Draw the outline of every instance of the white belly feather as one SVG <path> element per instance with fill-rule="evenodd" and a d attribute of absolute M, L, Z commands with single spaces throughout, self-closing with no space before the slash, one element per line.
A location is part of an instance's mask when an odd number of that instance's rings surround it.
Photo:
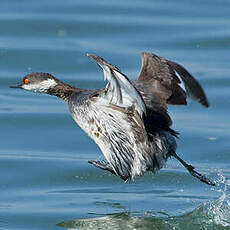
<path fill-rule="evenodd" d="M 126 113 L 122 112 L 123 108 L 119 109 L 119 107 L 112 106 L 108 106 L 108 102 L 102 98 L 98 98 L 92 103 L 87 103 L 87 105 L 73 106 L 71 108 L 72 115 L 74 119 L 83 130 L 98 144 L 106 159 L 117 174 L 132 179 L 136 176 L 142 175 L 146 170 L 150 170 L 154 171 L 160 168 L 164 165 L 169 146 L 165 140 L 166 138 L 156 137 L 156 144 L 148 142 L 148 138 L 142 122 L 138 122 L 138 116 L 132 116 L 132 121 L 129 120 Z M 157 158 L 159 164 L 158 167 L 154 166 L 154 159 Z M 139 135 L 135 134 L 135 129 L 140 131 Z"/>

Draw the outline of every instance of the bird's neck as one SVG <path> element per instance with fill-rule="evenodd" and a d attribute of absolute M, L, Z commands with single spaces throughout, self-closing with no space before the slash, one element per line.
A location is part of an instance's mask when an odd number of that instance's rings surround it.
<path fill-rule="evenodd" d="M 57 85 L 54 87 L 47 90 L 47 94 L 59 97 L 68 102 L 72 97 L 75 93 L 83 91 L 83 89 L 77 88 L 76 88 L 65 83 L 60 81 L 58 81 Z"/>

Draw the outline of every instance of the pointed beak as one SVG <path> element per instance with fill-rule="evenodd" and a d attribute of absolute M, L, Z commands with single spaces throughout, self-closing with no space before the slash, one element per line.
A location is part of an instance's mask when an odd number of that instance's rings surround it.
<path fill-rule="evenodd" d="M 18 85 L 10 86 L 8 87 L 13 88 L 22 88 L 22 84 L 20 82 Z"/>

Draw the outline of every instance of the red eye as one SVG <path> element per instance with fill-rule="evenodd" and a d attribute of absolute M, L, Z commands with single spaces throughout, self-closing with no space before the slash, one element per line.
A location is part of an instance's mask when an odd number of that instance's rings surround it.
<path fill-rule="evenodd" d="M 24 83 L 27 84 L 29 84 L 29 80 L 26 78 L 25 80 L 24 78 Z"/>

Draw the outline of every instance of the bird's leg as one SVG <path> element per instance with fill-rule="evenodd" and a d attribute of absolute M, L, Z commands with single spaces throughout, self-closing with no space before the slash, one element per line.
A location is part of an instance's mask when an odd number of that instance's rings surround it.
<path fill-rule="evenodd" d="M 193 166 L 188 164 L 183 160 L 173 151 L 171 152 L 171 156 L 175 157 L 188 171 L 191 175 L 197 178 L 202 182 L 212 186 L 216 185 L 215 183 L 206 177 L 206 176 L 201 174 L 194 170 L 196 168 Z"/>
<path fill-rule="evenodd" d="M 92 164 L 97 167 L 103 170 L 106 170 L 110 172 L 115 175 L 116 175 L 116 174 L 113 169 L 110 165 L 110 164 L 104 161 L 94 161 L 90 160 L 92 161 L 88 161 L 88 163 Z"/>
<path fill-rule="evenodd" d="M 90 160 L 92 161 L 88 161 L 88 163 L 92 164 L 96 167 L 100 168 L 100 169 L 108 171 L 117 176 L 118 176 L 126 182 L 130 179 L 129 178 L 121 175 L 118 175 L 111 166 L 108 162 L 102 161 L 96 161 Z"/>

